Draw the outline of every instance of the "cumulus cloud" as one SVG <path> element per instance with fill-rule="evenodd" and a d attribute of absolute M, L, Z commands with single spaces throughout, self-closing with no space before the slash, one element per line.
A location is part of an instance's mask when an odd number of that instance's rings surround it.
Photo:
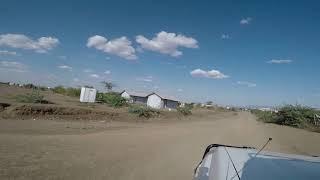
<path fill-rule="evenodd" d="M 162 31 L 155 35 L 157 36 L 151 39 L 147 39 L 147 38 L 141 35 L 136 36 L 136 42 L 140 44 L 141 48 L 164 54 L 167 54 L 171 56 L 176 57 L 181 56 L 183 53 L 177 49 L 180 47 L 189 48 L 198 48 L 198 43 L 196 39 L 179 34 L 172 33 L 168 33 L 164 31 Z"/>
<path fill-rule="evenodd" d="M 267 61 L 267 63 L 274 64 L 289 64 L 293 61 L 292 60 L 286 59 L 273 59 L 269 61 Z"/>
<path fill-rule="evenodd" d="M 101 77 L 97 74 L 90 74 L 90 77 L 94 78 L 98 78 Z"/>
<path fill-rule="evenodd" d="M 111 74 L 111 71 L 109 70 L 107 70 L 103 73 L 108 75 Z"/>
<path fill-rule="evenodd" d="M 67 70 L 71 71 L 72 69 L 72 67 L 70 66 L 65 65 L 61 65 L 59 66 L 58 67 L 58 68 Z"/>
<path fill-rule="evenodd" d="M 27 70 L 27 66 L 19 62 L 9 61 L 0 61 L 0 69 L 3 70 L 9 71 L 20 72 L 26 72 Z"/>
<path fill-rule="evenodd" d="M 135 54 L 135 50 L 132 46 L 131 40 L 130 42 L 125 36 L 116 39 L 110 40 L 108 41 L 105 37 L 97 35 L 96 35 L 89 38 L 87 43 L 87 47 L 92 48 L 94 48 L 103 51 L 103 52 L 119 56 L 120 57 L 130 60 L 135 59 L 137 59 L 137 56 Z"/>
<path fill-rule="evenodd" d="M 226 34 L 222 34 L 221 37 L 221 39 L 227 39 L 225 40 L 230 39 L 231 39 L 230 35 Z"/>
<path fill-rule="evenodd" d="M 90 73 L 94 71 L 91 69 L 84 69 L 83 72 L 88 73 Z"/>
<path fill-rule="evenodd" d="M 245 18 L 244 18 L 240 20 L 240 24 L 245 25 L 250 24 L 252 20 L 252 18 L 251 17 L 247 17 Z"/>
<path fill-rule="evenodd" d="M 58 56 L 59 59 L 66 60 L 67 58 L 67 56 Z"/>
<path fill-rule="evenodd" d="M 0 55 L 10 55 L 14 56 L 18 55 L 16 52 L 12 51 L 4 50 L 0 50 Z"/>
<path fill-rule="evenodd" d="M 220 79 L 228 78 L 229 76 L 224 74 L 221 72 L 217 70 L 212 69 L 214 70 L 207 71 L 200 69 L 196 69 L 190 72 L 190 74 L 194 77 L 203 77 L 207 78 Z"/>
<path fill-rule="evenodd" d="M 239 85 L 243 85 L 249 87 L 256 87 L 256 84 L 254 83 L 249 82 L 245 81 L 237 81 L 238 86 Z"/>
<path fill-rule="evenodd" d="M 39 53 L 44 53 L 52 49 L 58 45 L 59 44 L 59 40 L 57 38 L 51 37 L 41 37 L 35 40 L 32 39 L 25 35 L 21 34 L 1 34 L 0 37 L 0 46 L 7 46 L 13 48 L 18 48 L 22 49 L 33 50 Z"/>
<path fill-rule="evenodd" d="M 151 76 L 148 76 L 144 77 L 139 77 L 135 79 L 138 81 L 149 82 L 153 82 L 153 77 Z"/>

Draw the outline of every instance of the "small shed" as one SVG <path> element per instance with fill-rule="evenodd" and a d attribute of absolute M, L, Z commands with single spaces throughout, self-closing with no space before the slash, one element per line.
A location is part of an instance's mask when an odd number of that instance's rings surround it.
<path fill-rule="evenodd" d="M 152 93 L 147 96 L 147 106 L 157 109 L 166 108 L 172 109 L 176 109 L 179 105 L 179 101 L 172 97 L 161 96 L 156 93 Z"/>
<path fill-rule="evenodd" d="M 81 90 L 80 98 L 80 102 L 88 102 L 92 103 L 95 102 L 96 94 L 96 89 L 92 88 L 82 87 Z"/>
<path fill-rule="evenodd" d="M 162 98 L 158 95 L 155 93 L 151 93 L 153 94 L 148 95 L 147 102 L 147 106 L 152 107 L 150 108 L 160 109 L 164 107 L 164 102 Z"/>
<path fill-rule="evenodd" d="M 120 93 L 121 97 L 125 98 L 126 99 L 131 103 L 143 104 L 147 104 L 147 95 L 149 94 L 142 92 L 136 92 L 125 90 Z"/>

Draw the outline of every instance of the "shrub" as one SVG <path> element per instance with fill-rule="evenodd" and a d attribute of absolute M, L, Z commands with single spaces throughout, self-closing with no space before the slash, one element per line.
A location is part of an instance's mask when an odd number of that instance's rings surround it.
<path fill-rule="evenodd" d="M 97 101 L 111 105 L 113 107 L 121 107 L 126 105 L 127 103 L 126 104 L 126 99 L 122 97 L 117 93 L 113 92 L 108 92 L 110 93 L 98 93 L 96 99 Z"/>
<path fill-rule="evenodd" d="M 54 93 L 55 92 L 56 93 L 65 95 L 73 97 L 79 97 L 81 92 L 81 89 L 79 88 L 71 88 L 73 87 L 66 88 L 62 86 L 58 86 L 52 89 Z"/>
<path fill-rule="evenodd" d="M 65 94 L 66 91 L 64 87 L 62 86 L 57 86 L 52 89 L 54 93 L 63 94 Z"/>
<path fill-rule="evenodd" d="M 182 107 L 178 107 L 177 110 L 178 112 L 186 116 L 187 115 L 191 115 L 192 114 L 191 109 L 192 111 L 193 105 L 191 104 L 186 104 Z"/>
<path fill-rule="evenodd" d="M 129 106 L 129 113 L 137 114 L 140 118 L 141 117 L 149 118 L 157 116 L 161 113 L 159 111 L 148 107 L 136 105 L 133 105 Z"/>
<path fill-rule="evenodd" d="M 276 113 L 269 111 L 264 111 L 256 109 L 250 111 L 252 112 L 252 113 L 256 115 L 259 121 L 262 121 L 268 123 L 275 123 L 276 115 Z"/>
<path fill-rule="evenodd" d="M 35 84 L 29 83 L 27 84 L 25 84 L 24 87 L 27 88 L 32 89 L 36 89 L 37 86 L 33 85 Z"/>
<path fill-rule="evenodd" d="M 74 88 L 70 87 L 66 89 L 66 95 L 69 96 L 76 97 L 80 97 L 81 89 L 79 88 Z"/>
<path fill-rule="evenodd" d="M 260 120 L 264 122 L 271 123 L 272 123 L 289 126 L 300 128 L 310 128 L 314 130 L 318 130 L 320 127 L 315 124 L 314 119 L 315 114 L 320 114 L 320 112 L 312 108 L 304 106 L 298 105 L 286 105 L 282 107 L 281 107 L 277 113 L 274 112 L 255 110 L 250 111 L 257 116 L 259 121 Z"/>
<path fill-rule="evenodd" d="M 282 107 L 277 114 L 277 116 L 275 120 L 277 124 L 288 125 L 288 126 L 299 127 L 305 127 L 308 123 L 312 123 L 313 121 L 314 114 L 317 114 L 318 112 L 312 108 L 298 105 L 295 106 L 291 105 L 287 105 L 283 107 Z"/>
<path fill-rule="evenodd" d="M 39 91 L 32 91 L 32 93 L 28 93 L 24 95 L 18 95 L 17 94 L 16 99 L 18 102 L 27 103 L 34 103 L 49 104 L 50 102 L 44 99 L 44 96 L 40 95 Z"/>

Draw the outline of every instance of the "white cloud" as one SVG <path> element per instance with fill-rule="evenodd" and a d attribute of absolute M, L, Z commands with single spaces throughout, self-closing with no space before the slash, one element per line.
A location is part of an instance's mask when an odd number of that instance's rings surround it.
<path fill-rule="evenodd" d="M 58 66 L 58 68 L 67 70 L 71 71 L 72 69 L 72 67 L 65 65 L 62 65 Z"/>
<path fill-rule="evenodd" d="M 164 31 L 161 31 L 154 37 L 150 40 L 141 35 L 136 36 L 136 41 L 140 44 L 142 48 L 153 51 L 158 52 L 163 54 L 167 54 L 174 57 L 181 56 L 183 53 L 177 49 L 180 47 L 191 48 L 198 48 L 198 43 L 196 39 L 179 34 L 172 33 L 168 33 Z"/>
<path fill-rule="evenodd" d="M 109 70 L 107 70 L 103 73 L 108 75 L 111 74 L 111 71 Z"/>
<path fill-rule="evenodd" d="M 221 37 L 221 39 L 227 39 L 225 40 L 230 39 L 231 39 L 230 35 L 226 34 L 222 34 Z"/>
<path fill-rule="evenodd" d="M 245 25 L 250 24 L 252 20 L 252 18 L 251 17 L 247 17 L 245 18 L 244 18 L 240 20 L 240 24 Z"/>
<path fill-rule="evenodd" d="M 274 64 L 288 64 L 292 62 L 292 60 L 286 59 L 273 59 L 269 61 L 267 61 L 267 63 Z"/>
<path fill-rule="evenodd" d="M 90 74 L 90 77 L 94 78 L 98 78 L 101 77 L 97 74 Z"/>
<path fill-rule="evenodd" d="M 180 88 L 176 90 L 179 92 L 182 92 L 184 90 Z"/>
<path fill-rule="evenodd" d="M 9 61 L 0 61 L 0 69 L 3 70 L 9 71 L 20 72 L 26 72 L 27 70 L 27 66 L 19 62 Z"/>
<path fill-rule="evenodd" d="M 137 59 L 137 56 L 135 54 L 135 50 L 132 46 L 131 44 L 133 44 L 124 36 L 116 39 L 110 40 L 108 41 L 105 37 L 97 35 L 96 35 L 89 38 L 87 43 L 87 47 L 91 48 L 95 48 L 104 52 L 107 53 L 119 56 L 120 57 L 130 60 L 135 59 Z"/>
<path fill-rule="evenodd" d="M 59 44 L 59 40 L 57 38 L 51 37 L 41 37 L 35 40 L 34 40 L 30 38 L 25 35 L 21 34 L 4 34 L 0 35 L 0 46 L 6 46 L 14 48 L 18 48 L 22 49 L 33 50 L 39 53 L 44 53 L 52 49 L 58 45 Z"/>
<path fill-rule="evenodd" d="M 203 77 L 217 79 L 221 79 L 228 78 L 229 76 L 224 74 L 217 70 L 203 71 L 205 70 L 200 69 L 196 69 L 190 72 L 190 74 L 194 77 Z"/>
<path fill-rule="evenodd" d="M 256 87 L 256 84 L 254 83 L 249 82 L 245 81 L 237 81 L 238 86 L 239 85 L 243 85 L 249 87 Z"/>
<path fill-rule="evenodd" d="M 144 77 L 139 77 L 135 79 L 138 81 L 149 82 L 153 82 L 153 77 L 151 76 L 148 76 Z"/>
<path fill-rule="evenodd" d="M 18 55 L 16 52 L 12 51 L 4 50 L 0 50 L 0 55 L 10 55 L 14 56 Z"/>
<path fill-rule="evenodd" d="M 90 69 L 89 69 L 84 69 L 83 72 L 88 73 L 90 73 L 94 71 Z"/>
<path fill-rule="evenodd" d="M 59 59 L 66 60 L 67 58 L 67 56 L 58 56 Z"/>

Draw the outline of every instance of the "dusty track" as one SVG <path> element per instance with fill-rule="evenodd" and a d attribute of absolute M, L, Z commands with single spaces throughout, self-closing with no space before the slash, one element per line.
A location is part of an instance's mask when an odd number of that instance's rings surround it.
<path fill-rule="evenodd" d="M 226 113 L 222 116 L 211 115 L 203 119 L 195 120 L 168 122 L 161 123 L 157 122 L 147 123 L 112 123 L 108 126 L 121 127 L 117 129 L 104 129 L 86 134 L 74 133 L 62 135 L 58 133 L 54 134 L 48 134 L 24 133 L 23 127 L 21 131 L 0 131 L 0 179 L 108 179 L 136 179 L 140 180 L 191 179 L 194 166 L 199 161 L 205 147 L 211 143 L 218 143 L 238 145 L 248 145 L 258 147 L 264 143 L 268 137 L 273 137 L 274 141 L 266 148 L 273 151 L 311 155 L 320 154 L 320 134 L 292 128 L 256 122 L 252 115 L 246 112 L 242 112 L 235 115 L 231 113 Z M 0 121 L 0 126 L 17 129 L 19 121 L 16 126 L 5 121 Z M 59 129 L 58 124 L 52 127 Z M 37 128 L 34 122 L 33 128 Z"/>

